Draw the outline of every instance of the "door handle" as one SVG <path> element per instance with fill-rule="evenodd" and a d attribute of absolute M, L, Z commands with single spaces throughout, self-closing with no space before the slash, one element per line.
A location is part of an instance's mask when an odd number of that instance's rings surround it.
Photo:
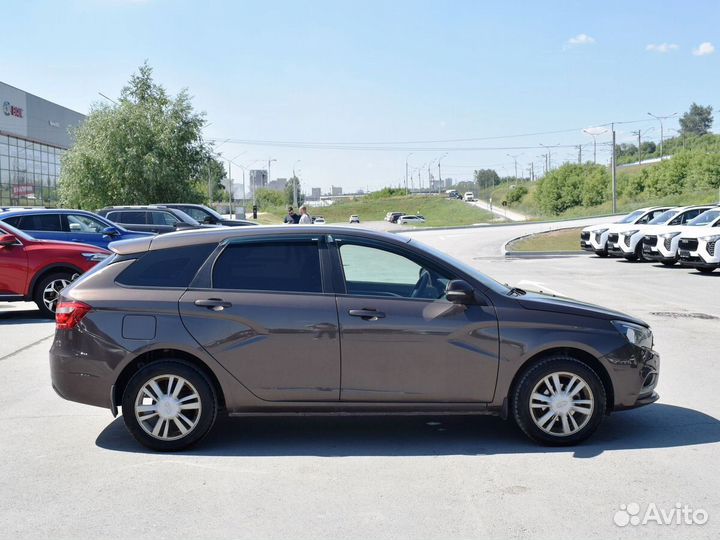
<path fill-rule="evenodd" d="M 386 317 L 384 313 L 373 309 L 351 309 L 347 312 L 351 316 L 364 318 L 362 319 L 366 320 L 375 320 Z"/>
<path fill-rule="evenodd" d="M 217 298 L 212 298 L 208 299 L 201 299 L 195 300 L 194 304 L 199 307 L 205 307 L 214 311 L 221 311 L 232 306 L 232 302 L 227 302 Z"/>

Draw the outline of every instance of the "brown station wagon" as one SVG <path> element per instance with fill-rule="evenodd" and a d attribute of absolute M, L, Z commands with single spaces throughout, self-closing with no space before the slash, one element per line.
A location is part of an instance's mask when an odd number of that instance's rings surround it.
<path fill-rule="evenodd" d="M 406 237 L 352 228 L 299 226 L 223 228 L 185 231 L 112 243 L 112 256 L 63 290 L 57 310 L 57 330 L 50 354 L 53 388 L 64 398 L 117 411 L 120 406 L 129 432 L 141 443 L 155 450 L 180 450 L 200 440 L 212 427 L 218 414 L 240 415 L 291 414 L 494 414 L 513 419 L 528 436 L 542 444 L 575 445 L 595 431 L 605 414 L 655 402 L 659 362 L 647 324 L 630 316 L 580 302 L 501 285 L 475 269 Z"/>

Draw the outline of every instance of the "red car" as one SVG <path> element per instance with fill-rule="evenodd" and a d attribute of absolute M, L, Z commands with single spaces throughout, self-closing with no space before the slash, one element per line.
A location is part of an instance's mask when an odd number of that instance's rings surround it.
<path fill-rule="evenodd" d="M 0 301 L 34 301 L 43 315 L 53 319 L 59 292 L 76 277 L 89 269 L 109 255 L 108 251 L 94 246 L 60 241 L 37 240 L 16 228 L 0 222 Z"/>

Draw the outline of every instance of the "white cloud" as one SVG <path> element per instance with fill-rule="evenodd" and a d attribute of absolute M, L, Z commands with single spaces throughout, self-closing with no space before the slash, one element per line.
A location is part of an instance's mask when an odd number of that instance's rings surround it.
<path fill-rule="evenodd" d="M 663 43 L 657 44 L 651 43 L 646 46 L 646 50 L 652 52 L 662 53 L 666 53 L 679 49 L 678 45 L 673 43 Z"/>
<path fill-rule="evenodd" d="M 696 56 L 703 56 L 712 54 L 715 52 L 715 48 L 713 44 L 709 42 L 702 42 L 697 48 L 692 51 L 692 54 Z"/>
<path fill-rule="evenodd" d="M 595 39 L 587 34 L 582 33 L 570 38 L 567 42 L 567 45 L 572 46 L 590 45 L 595 43 Z"/>

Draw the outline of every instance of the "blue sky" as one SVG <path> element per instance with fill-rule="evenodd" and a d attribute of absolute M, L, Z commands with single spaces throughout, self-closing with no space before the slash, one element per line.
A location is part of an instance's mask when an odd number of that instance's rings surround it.
<path fill-rule="evenodd" d="M 113 97 L 145 58 L 154 67 L 156 78 L 173 93 L 187 86 L 197 108 L 207 113 L 206 137 L 225 142 L 217 150 L 242 164 L 274 157 L 272 176 L 288 177 L 295 163 L 305 187 L 377 188 L 404 181 L 406 155 L 418 146 L 409 160 L 413 169 L 444 155 L 443 176 L 468 179 L 474 168 L 495 167 L 501 174 L 513 172 L 513 160 L 506 154 L 519 154 L 520 167 L 541 167 L 543 148 L 504 149 L 508 147 L 590 143 L 580 128 L 608 122 L 644 120 L 617 126 L 619 141 L 630 140 L 632 130 L 652 128 L 647 138 L 659 139 L 659 126 L 647 114 L 683 113 L 692 101 L 720 108 L 720 29 L 720 3 L 713 1 L 558 2 L 402 1 L 301 1 L 73 0 L 57 1 L 4 0 L 2 11 L 3 53 L 0 57 L 0 80 L 85 113 L 101 92 Z M 562 133 L 510 138 L 406 145 L 397 142 L 472 139 L 566 130 Z M 572 157 L 577 150 L 562 147 L 553 151 L 553 164 Z M 317 149 L 316 143 L 359 143 L 352 149 Z M 601 146 L 597 161 L 607 161 L 608 153 Z M 277 146 L 275 141 L 292 141 L 293 146 Z M 274 141 L 272 146 L 247 142 Z M 677 128 L 676 119 L 665 127 Z M 427 164 L 421 175 L 427 181 Z"/>

